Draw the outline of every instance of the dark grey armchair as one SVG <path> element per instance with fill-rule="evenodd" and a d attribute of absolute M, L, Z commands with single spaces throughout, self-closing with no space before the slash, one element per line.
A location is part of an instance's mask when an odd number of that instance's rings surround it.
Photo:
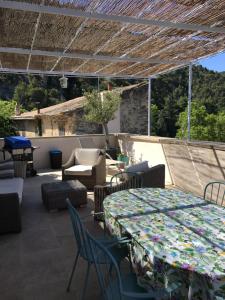
<path fill-rule="evenodd" d="M 94 195 L 95 215 L 95 219 L 100 220 L 102 219 L 101 213 L 103 212 L 103 202 L 106 196 L 118 191 L 132 188 L 145 187 L 165 188 L 165 164 L 160 164 L 150 168 L 146 168 L 146 170 L 142 172 L 136 172 L 137 176 L 127 176 L 127 180 L 124 180 L 117 184 L 111 184 L 103 186 L 98 185 L 94 187 Z M 136 179 L 139 177 L 139 180 Z"/>
<path fill-rule="evenodd" d="M 67 163 L 62 166 L 62 180 L 74 180 L 74 179 L 78 180 L 82 183 L 89 189 L 93 189 L 95 185 L 101 185 L 105 183 L 106 177 L 106 169 L 105 156 L 100 149 L 92 149 L 76 148 L 72 153 Z"/>

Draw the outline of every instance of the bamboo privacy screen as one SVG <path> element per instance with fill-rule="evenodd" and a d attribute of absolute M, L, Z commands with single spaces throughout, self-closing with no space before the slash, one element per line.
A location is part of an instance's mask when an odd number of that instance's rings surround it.
<path fill-rule="evenodd" d="M 66 15 L 46 13 L 7 8 L 0 8 L 0 25 L 1 29 L 0 50 L 0 71 L 15 70 L 34 70 L 48 72 L 62 72 L 74 74 L 87 74 L 125 76 L 147 77 L 176 68 L 188 62 L 225 50 L 225 0 L 206 1 L 200 0 L 116 0 L 39 0 L 24 0 L 19 3 L 41 4 L 45 6 L 73 9 L 91 13 L 95 12 L 101 14 L 133 17 L 139 19 L 143 19 L 209 26 L 213 28 L 223 28 L 224 32 L 214 32 L 195 30 L 166 27 L 162 26 L 135 24 L 109 20 L 100 20 L 82 17 L 74 17 Z M 74 54 L 78 53 L 91 55 L 91 59 L 72 57 L 63 57 L 65 53 Z M 20 49 L 47 51 L 43 53 L 24 54 Z M 121 58 L 125 61 L 111 61 L 112 57 Z M 137 59 L 136 61 L 126 61 L 126 57 Z M 105 56 L 101 59 L 94 59 L 100 55 Z M 13 53 L 13 48 L 17 48 L 17 53 Z M 138 61 L 140 59 L 148 60 L 143 62 Z M 29 56 L 30 61 L 28 65 Z"/>

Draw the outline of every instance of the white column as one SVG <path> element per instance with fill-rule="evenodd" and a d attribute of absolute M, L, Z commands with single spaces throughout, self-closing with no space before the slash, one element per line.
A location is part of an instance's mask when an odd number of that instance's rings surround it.
<path fill-rule="evenodd" d="M 151 79 L 149 76 L 148 83 L 148 136 L 152 135 L 151 134 Z"/>
<path fill-rule="evenodd" d="M 188 140 L 190 140 L 191 136 L 190 136 L 191 120 L 191 108 L 192 92 L 192 64 L 190 64 L 189 67 L 189 74 L 188 91 L 188 121 L 187 119 L 188 125 Z"/>
<path fill-rule="evenodd" d="M 100 79 L 98 75 L 98 94 L 100 91 Z"/>

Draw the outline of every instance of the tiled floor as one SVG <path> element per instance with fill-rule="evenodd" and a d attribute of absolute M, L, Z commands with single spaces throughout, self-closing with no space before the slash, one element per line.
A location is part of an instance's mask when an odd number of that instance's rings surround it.
<path fill-rule="evenodd" d="M 52 212 L 47 212 L 42 203 L 41 196 L 41 184 L 44 182 L 49 182 L 60 179 L 59 171 L 50 173 L 42 173 L 34 177 L 27 178 L 24 183 L 24 194 L 22 206 L 22 218 L 23 228 L 21 234 L 9 234 L 0 236 L 0 300 L 51 300 L 78 299 L 81 289 L 86 268 L 86 264 L 81 258 L 79 261 L 76 274 L 75 274 L 70 293 L 66 293 L 66 286 L 75 256 L 75 243 L 73 235 L 72 228 L 67 210 Z M 97 280 L 94 268 L 92 268 L 86 299 L 100 299 Z M 102 230 L 92 217 L 87 219 L 85 223 L 89 230 L 94 234 L 100 234 Z M 80 215 L 85 215 L 91 212 L 93 208 L 92 194 L 89 193 L 87 206 L 79 209 Z"/>

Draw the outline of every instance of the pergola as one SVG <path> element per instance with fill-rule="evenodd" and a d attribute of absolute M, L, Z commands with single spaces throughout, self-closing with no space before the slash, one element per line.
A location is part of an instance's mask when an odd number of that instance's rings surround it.
<path fill-rule="evenodd" d="M 189 65 L 189 114 L 191 101 L 191 81 L 192 75 L 191 64 L 202 58 L 218 53 L 225 50 L 225 0 L 95 0 L 22 0 L 14 1 L 0 0 L 0 30 L 1 34 L 0 43 L 0 73 L 24 73 L 73 76 L 104 77 L 140 79 L 149 78 L 149 93 L 148 102 L 150 108 L 151 96 L 151 78 L 157 75 Z M 150 136 L 150 122 L 147 130 Z"/>

